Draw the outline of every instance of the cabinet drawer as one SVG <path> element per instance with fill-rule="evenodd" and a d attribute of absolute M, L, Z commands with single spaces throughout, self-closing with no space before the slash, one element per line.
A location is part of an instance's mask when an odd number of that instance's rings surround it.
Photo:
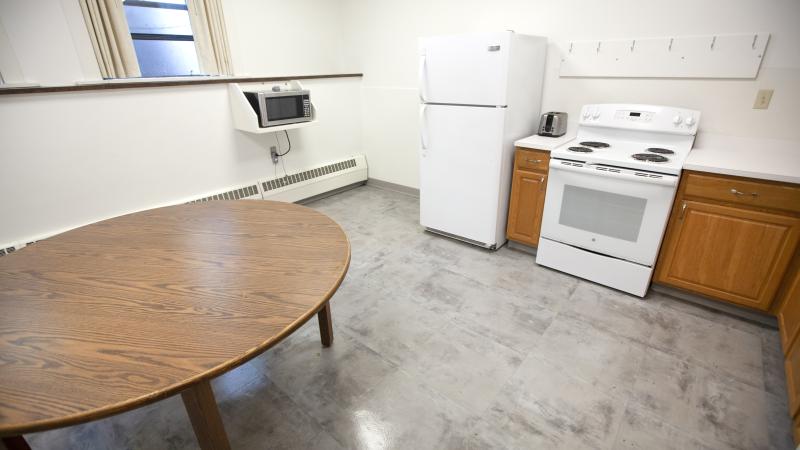
<path fill-rule="evenodd" d="M 516 148 L 515 165 L 517 169 L 525 169 L 543 172 L 547 172 L 549 165 L 549 152 Z"/>
<path fill-rule="evenodd" d="M 800 212 L 800 187 L 790 185 L 776 184 L 733 177 L 724 177 L 694 173 L 687 173 L 685 195 L 700 197 L 756 207 Z"/>

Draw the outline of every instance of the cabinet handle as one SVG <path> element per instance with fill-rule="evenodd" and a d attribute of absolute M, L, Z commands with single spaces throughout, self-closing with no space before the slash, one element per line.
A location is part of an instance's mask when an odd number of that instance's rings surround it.
<path fill-rule="evenodd" d="M 735 195 L 738 196 L 748 195 L 746 193 L 738 190 L 734 188 L 732 188 L 730 192 Z M 753 197 L 757 197 L 760 195 L 756 192 L 751 192 L 749 195 Z"/>
<path fill-rule="evenodd" d="M 544 188 L 545 183 L 544 182 L 544 176 L 541 176 L 540 179 L 540 190 L 541 192 Z"/>
<path fill-rule="evenodd" d="M 527 162 L 537 164 L 542 162 L 542 160 L 536 159 L 526 159 Z"/>
<path fill-rule="evenodd" d="M 682 221 L 685 215 L 685 212 L 687 208 L 687 203 L 685 202 L 683 202 L 679 218 Z"/>

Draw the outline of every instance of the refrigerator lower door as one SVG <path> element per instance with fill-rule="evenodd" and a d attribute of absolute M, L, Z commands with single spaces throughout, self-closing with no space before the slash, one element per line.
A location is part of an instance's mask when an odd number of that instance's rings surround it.
<path fill-rule="evenodd" d="M 498 32 L 494 33 L 478 33 L 463 35 L 430 37 L 420 39 L 419 76 L 421 102 L 472 105 L 507 105 L 507 84 L 509 60 L 512 32 Z"/>
<path fill-rule="evenodd" d="M 473 107 L 442 105 L 422 105 L 420 115 L 421 128 L 420 175 L 420 224 L 427 228 L 459 237 L 489 247 L 504 242 L 503 236 L 497 237 L 498 220 L 502 220 L 502 209 L 499 202 L 501 164 L 504 157 L 502 142 L 506 109 L 491 107 Z"/>

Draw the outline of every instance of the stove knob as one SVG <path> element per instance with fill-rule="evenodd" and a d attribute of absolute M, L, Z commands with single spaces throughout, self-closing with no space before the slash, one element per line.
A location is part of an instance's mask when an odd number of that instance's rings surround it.
<path fill-rule="evenodd" d="M 598 119 L 600 116 L 600 110 L 598 109 L 597 111 L 596 109 L 592 115 L 593 119 Z"/>
<path fill-rule="evenodd" d="M 588 108 L 583 110 L 583 119 L 588 119 L 590 115 Z"/>
<path fill-rule="evenodd" d="M 676 115 L 673 119 L 673 122 L 676 126 L 680 124 L 683 120 L 681 116 L 680 115 Z"/>
<path fill-rule="evenodd" d="M 690 127 L 695 124 L 695 119 L 691 116 L 685 120 L 685 124 Z"/>

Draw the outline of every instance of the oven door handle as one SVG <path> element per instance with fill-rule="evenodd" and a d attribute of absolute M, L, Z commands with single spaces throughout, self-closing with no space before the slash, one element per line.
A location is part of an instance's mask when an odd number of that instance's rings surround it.
<path fill-rule="evenodd" d="M 676 186 L 678 181 L 678 176 L 652 174 L 656 176 L 638 175 L 634 175 L 635 170 L 629 169 L 619 169 L 626 171 L 615 172 L 613 171 L 600 169 L 601 167 L 605 168 L 607 166 L 592 164 L 570 163 L 572 162 L 551 159 L 549 166 L 551 170 L 558 170 L 596 176 L 613 179 L 618 179 L 642 183 L 666 186 Z M 646 174 L 643 170 L 641 173 Z"/>

